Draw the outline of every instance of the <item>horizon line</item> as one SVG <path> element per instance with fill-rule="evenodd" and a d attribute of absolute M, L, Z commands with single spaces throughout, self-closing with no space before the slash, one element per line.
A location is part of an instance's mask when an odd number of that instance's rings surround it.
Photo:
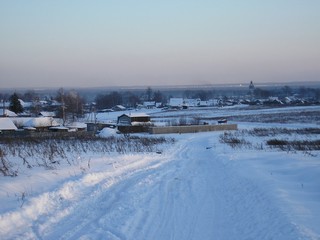
<path fill-rule="evenodd" d="M 175 85 L 173 84 L 155 85 L 151 84 L 139 85 L 124 85 L 96 86 L 84 87 L 86 86 L 80 87 L 69 86 L 49 87 L 44 86 L 40 87 L 12 87 L 0 88 L 1 91 L 16 90 L 14 91 L 23 90 L 30 90 L 39 91 L 59 89 L 63 88 L 64 89 L 108 89 L 108 88 L 113 89 L 142 89 L 150 87 L 151 88 L 159 89 L 182 88 L 192 88 L 215 87 L 244 87 L 249 86 L 250 82 L 249 80 L 248 83 L 218 83 L 186 84 L 179 84 Z M 281 82 L 256 82 L 252 81 L 255 86 L 277 86 L 296 85 L 294 86 L 301 85 L 320 85 L 320 81 L 309 81 L 305 82 L 303 81 Z"/>

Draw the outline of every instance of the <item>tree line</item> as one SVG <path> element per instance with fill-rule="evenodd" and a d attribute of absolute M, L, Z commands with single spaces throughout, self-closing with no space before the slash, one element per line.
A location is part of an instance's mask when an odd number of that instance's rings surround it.
<path fill-rule="evenodd" d="M 141 93 L 134 93 L 129 91 L 123 92 L 113 91 L 109 93 L 102 94 L 98 94 L 95 98 L 93 102 L 89 102 L 75 90 L 66 90 L 62 88 L 58 89 L 54 96 L 41 96 L 34 91 L 30 90 L 23 94 L 15 92 L 11 95 L 0 93 L 0 99 L 2 103 L 9 102 L 9 110 L 18 114 L 24 112 L 24 108 L 21 101 L 32 103 L 28 108 L 28 112 L 33 115 L 37 115 L 41 111 L 55 111 L 58 117 L 65 119 L 75 119 L 82 116 L 86 111 L 99 110 L 111 108 L 117 105 L 121 105 L 134 108 L 146 101 L 152 101 L 164 104 L 167 100 L 166 96 L 158 90 L 159 91 L 153 91 L 150 87 Z"/>
<path fill-rule="evenodd" d="M 4 107 L 4 103 L 10 101 L 9 110 L 10 110 L 18 114 L 24 112 L 24 109 L 19 99 L 21 99 L 25 102 L 32 102 L 28 109 L 29 113 L 33 115 L 39 114 L 40 111 L 55 111 L 58 117 L 65 119 L 75 119 L 83 116 L 84 113 L 94 110 L 110 109 L 117 105 L 122 105 L 128 108 L 134 108 L 146 101 L 151 101 L 165 105 L 170 97 L 176 97 L 168 92 L 164 93 L 159 90 L 154 91 L 150 86 L 143 91 L 138 92 L 128 91 L 114 91 L 96 95 L 93 102 L 89 103 L 85 97 L 80 95 L 76 90 L 66 90 L 62 88 L 58 89 L 55 94 L 44 96 L 40 96 L 40 94 L 30 89 L 23 94 L 15 92 L 12 95 L 0 93 L 0 99 Z M 270 89 L 255 88 L 253 92 L 249 93 L 248 91 L 242 92 L 238 92 L 234 90 L 230 92 L 219 90 L 203 90 L 191 89 L 180 92 L 180 96 L 186 98 L 200 99 L 204 101 L 214 98 L 222 98 L 228 95 L 237 96 L 250 95 L 255 98 L 267 98 L 272 96 L 285 97 L 291 96 L 295 94 L 302 98 L 312 98 L 319 101 L 320 99 L 320 88 L 308 88 L 304 87 L 294 88 L 288 86 L 284 86 L 280 88 Z"/>

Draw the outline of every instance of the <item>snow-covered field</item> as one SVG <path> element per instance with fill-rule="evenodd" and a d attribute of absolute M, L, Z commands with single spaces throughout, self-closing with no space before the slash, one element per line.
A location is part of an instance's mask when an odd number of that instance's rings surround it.
<path fill-rule="evenodd" d="M 58 168 L 50 170 L 39 168 L 25 169 L 16 177 L 0 177 L 0 239 L 83 239 L 138 240 L 197 239 L 320 239 L 320 151 L 304 152 L 282 151 L 265 147 L 261 148 L 233 148 L 220 141 L 221 132 L 169 135 L 177 140 L 160 154 L 155 152 L 143 153 L 109 154 L 98 156 L 88 152 L 86 156 L 79 156 L 78 164 L 70 165 L 62 165 Z M 267 110 L 220 110 L 207 112 L 203 109 L 195 114 L 210 117 L 228 116 L 234 114 L 254 114 L 308 111 L 308 107 Z M 319 123 L 311 121 L 307 124 L 297 121 L 297 123 L 280 124 L 276 123 L 238 123 L 239 129 L 279 127 L 293 128 L 312 127 L 319 128 Z M 166 112 L 151 113 L 160 119 L 170 117 L 172 113 Z M 263 141 L 258 137 L 250 136 L 250 142 Z M 309 111 L 320 111 L 320 107 L 310 107 Z M 186 112 L 174 114 L 185 116 Z M 311 138 L 319 139 L 319 134 Z"/>

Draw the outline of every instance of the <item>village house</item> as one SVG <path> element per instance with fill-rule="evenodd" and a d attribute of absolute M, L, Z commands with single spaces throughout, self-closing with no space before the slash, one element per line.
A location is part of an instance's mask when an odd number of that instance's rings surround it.
<path fill-rule="evenodd" d="M 0 109 L 0 116 L 7 117 L 16 117 L 19 116 L 15 113 L 7 109 Z"/>
<path fill-rule="evenodd" d="M 39 116 L 44 117 L 56 117 L 56 113 L 54 112 L 41 111 L 39 114 Z"/>
<path fill-rule="evenodd" d="M 69 130 L 69 128 L 68 127 L 60 126 L 55 126 L 53 127 L 49 127 L 49 130 L 53 132 L 68 132 Z"/>
<path fill-rule="evenodd" d="M 174 108 L 178 109 L 183 107 L 184 103 L 184 102 L 183 98 L 170 98 L 169 103 L 170 104 L 168 104 L 170 108 Z"/>
<path fill-rule="evenodd" d="M 123 114 L 117 118 L 117 126 L 119 131 L 123 133 L 129 133 L 144 132 L 148 132 L 148 127 L 153 124 L 151 124 L 150 116 L 146 114 L 141 113 L 139 114 Z"/>
<path fill-rule="evenodd" d="M 87 128 L 87 124 L 79 122 L 72 122 L 72 123 L 67 125 L 67 127 L 69 130 L 70 131 L 85 131 Z"/>
<path fill-rule="evenodd" d="M 156 107 L 156 102 L 154 101 L 146 101 L 144 102 L 143 103 L 143 107 L 148 109 L 152 109 L 152 108 Z"/>
<path fill-rule="evenodd" d="M 117 105 L 113 107 L 112 110 L 115 111 L 122 111 L 126 110 L 126 107 L 125 107 L 121 105 Z"/>
<path fill-rule="evenodd" d="M 8 132 L 12 132 L 17 130 L 17 128 L 13 122 L 10 118 L 0 118 L 0 133 Z"/>
<path fill-rule="evenodd" d="M 49 131 L 51 127 L 56 127 L 60 125 L 54 118 L 50 117 L 39 117 L 37 118 L 16 118 L 12 119 L 14 123 L 15 121 L 16 123 L 16 125 L 25 129 L 25 130 L 29 130 L 44 131 Z"/>

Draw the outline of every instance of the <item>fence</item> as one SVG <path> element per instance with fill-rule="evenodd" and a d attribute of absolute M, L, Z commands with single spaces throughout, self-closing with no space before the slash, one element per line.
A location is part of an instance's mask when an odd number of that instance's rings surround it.
<path fill-rule="evenodd" d="M 87 131 L 67 132 L 50 132 L 52 131 L 45 132 L 25 131 L 13 131 L 11 132 L 7 132 L 0 135 L 0 138 L 8 138 L 6 139 L 13 138 L 40 138 L 38 139 L 45 138 L 76 138 L 89 136 L 93 136 L 93 133 L 87 132 Z"/>
<path fill-rule="evenodd" d="M 159 127 L 151 127 L 150 129 L 150 133 L 153 134 L 160 134 L 179 133 L 195 133 L 199 132 L 218 131 L 237 130 L 237 124 L 223 124 L 219 125 L 197 125 L 183 126 L 179 126 Z"/>

